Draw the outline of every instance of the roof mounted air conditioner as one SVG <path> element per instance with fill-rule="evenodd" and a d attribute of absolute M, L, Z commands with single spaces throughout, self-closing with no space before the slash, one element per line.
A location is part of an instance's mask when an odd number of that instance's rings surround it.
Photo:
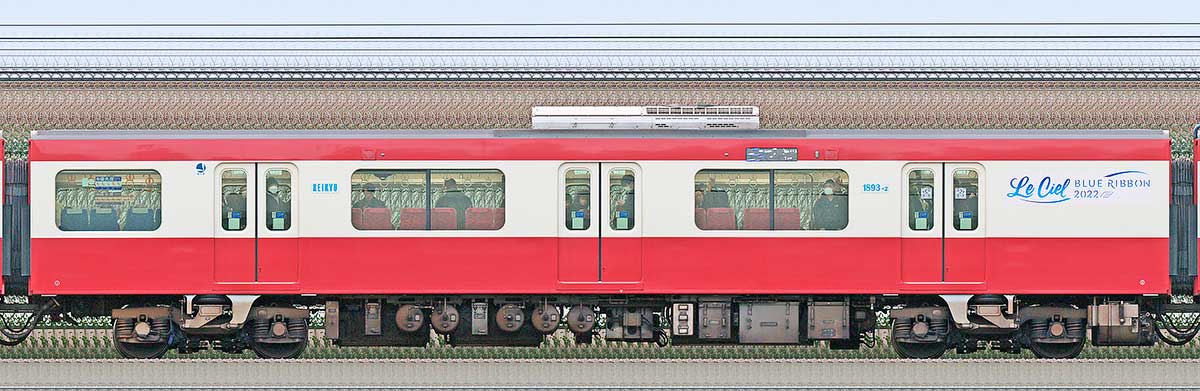
<path fill-rule="evenodd" d="M 752 106 L 549 106 L 533 107 L 532 125 L 534 129 L 687 129 L 691 130 L 712 129 L 759 129 L 758 107 Z"/>

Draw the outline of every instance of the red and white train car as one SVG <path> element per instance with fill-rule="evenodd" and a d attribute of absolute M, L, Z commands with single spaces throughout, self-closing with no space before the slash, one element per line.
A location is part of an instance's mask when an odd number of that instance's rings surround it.
<path fill-rule="evenodd" d="M 32 295 L 54 298 L 72 313 L 113 315 L 118 349 L 130 357 L 157 357 L 172 347 L 187 352 L 211 345 L 231 352 L 251 348 L 264 357 L 295 357 L 305 346 L 309 309 L 325 305 L 327 335 L 344 345 L 424 345 L 434 330 L 456 344 L 535 344 L 563 323 L 584 342 L 601 329 L 608 340 L 686 343 L 829 343 L 851 348 L 875 328 L 875 310 L 890 309 L 896 351 L 907 357 L 937 357 L 951 347 L 966 352 L 987 345 L 1016 352 L 1025 347 L 1044 357 L 1074 357 L 1088 337 L 1097 345 L 1153 344 L 1151 308 L 1171 291 L 1167 262 L 1170 141 L 1164 131 L 1118 130 L 742 130 L 152 131 L 37 131 L 30 144 Z"/>

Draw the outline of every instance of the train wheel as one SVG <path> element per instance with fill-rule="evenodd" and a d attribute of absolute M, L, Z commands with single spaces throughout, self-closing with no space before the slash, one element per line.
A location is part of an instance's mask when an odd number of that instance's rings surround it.
<path fill-rule="evenodd" d="M 1036 357 L 1047 359 L 1068 359 L 1077 357 L 1083 350 L 1085 342 L 1082 338 L 1079 341 L 1067 343 L 1045 343 L 1033 342 L 1029 344 L 1029 347 Z"/>
<path fill-rule="evenodd" d="M 916 359 L 933 359 L 940 358 L 945 352 L 948 349 L 944 343 L 909 343 L 893 342 L 892 344 L 895 352 L 903 358 Z"/>
<path fill-rule="evenodd" d="M 113 336 L 114 346 L 122 357 L 132 359 L 154 359 L 163 357 L 171 347 L 171 324 L 169 320 L 159 320 L 155 321 L 149 320 L 135 321 L 131 319 L 122 319 L 114 322 Z"/>
<path fill-rule="evenodd" d="M 894 351 L 902 358 L 915 359 L 935 359 L 941 357 L 948 348 L 946 342 L 909 343 L 894 341 L 896 333 L 896 324 L 893 324 L 891 334 L 893 339 L 891 342 Z"/>
<path fill-rule="evenodd" d="M 298 358 L 306 348 L 308 341 L 308 332 L 307 321 L 303 319 L 286 319 L 266 323 L 262 325 L 254 325 L 256 337 L 250 339 L 250 347 L 258 357 L 268 359 L 289 359 Z M 306 336 L 301 338 L 283 338 L 292 335 L 301 335 Z M 260 338 L 266 333 L 272 337 L 266 338 Z"/>

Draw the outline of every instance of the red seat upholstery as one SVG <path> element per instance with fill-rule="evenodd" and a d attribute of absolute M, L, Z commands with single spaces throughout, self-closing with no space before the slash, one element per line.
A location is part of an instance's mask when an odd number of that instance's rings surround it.
<path fill-rule="evenodd" d="M 389 208 L 366 208 L 362 210 L 362 220 L 360 229 L 369 230 L 391 230 L 394 228 L 391 221 L 392 217 L 392 210 Z"/>
<path fill-rule="evenodd" d="M 496 229 L 495 224 L 495 209 L 491 208 L 466 208 L 465 229 L 470 230 L 491 230 Z"/>
<path fill-rule="evenodd" d="M 799 208 L 781 208 L 775 210 L 775 230 L 801 230 L 801 216 Z"/>
<path fill-rule="evenodd" d="M 494 229 L 499 229 L 503 227 L 505 223 L 505 208 L 494 208 Z"/>
<path fill-rule="evenodd" d="M 362 208 L 351 208 L 351 216 L 352 226 L 359 230 L 364 229 L 362 223 Z"/>
<path fill-rule="evenodd" d="M 767 208 L 745 208 L 743 212 L 743 221 L 742 230 L 770 230 L 770 210 Z"/>
<path fill-rule="evenodd" d="M 400 225 L 399 229 L 404 230 L 424 230 L 426 225 L 425 208 L 405 208 L 401 210 L 400 221 Z"/>
<path fill-rule="evenodd" d="M 457 228 L 457 216 L 455 208 L 433 208 L 431 216 L 431 230 L 453 230 Z"/>
<path fill-rule="evenodd" d="M 706 224 L 706 228 L 710 230 L 736 230 L 736 219 L 732 208 L 707 208 Z"/>
<path fill-rule="evenodd" d="M 707 211 L 703 208 L 695 208 L 695 223 L 697 228 L 703 230 L 707 229 L 706 224 L 707 226 Z"/>

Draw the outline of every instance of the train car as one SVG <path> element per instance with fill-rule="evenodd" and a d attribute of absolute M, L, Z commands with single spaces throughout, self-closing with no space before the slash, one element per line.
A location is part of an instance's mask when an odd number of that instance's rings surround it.
<path fill-rule="evenodd" d="M 1166 132 L 1154 130 L 525 130 L 266 131 L 37 131 L 30 142 L 31 254 L 30 294 L 69 316 L 113 316 L 115 345 L 125 357 L 146 358 L 210 348 L 274 358 L 297 357 L 308 342 L 308 317 L 323 309 L 326 335 L 342 346 L 423 346 L 436 336 L 456 345 L 535 345 L 562 326 L 584 343 L 600 332 L 609 341 L 666 343 L 827 344 L 835 348 L 855 348 L 876 331 L 876 311 L 889 310 L 893 347 L 903 357 L 928 358 L 987 347 L 1053 358 L 1075 357 L 1089 338 L 1096 345 L 1150 345 L 1156 341 L 1154 318 L 1172 290 L 1168 267 L 1168 206 L 1171 150 Z"/>

